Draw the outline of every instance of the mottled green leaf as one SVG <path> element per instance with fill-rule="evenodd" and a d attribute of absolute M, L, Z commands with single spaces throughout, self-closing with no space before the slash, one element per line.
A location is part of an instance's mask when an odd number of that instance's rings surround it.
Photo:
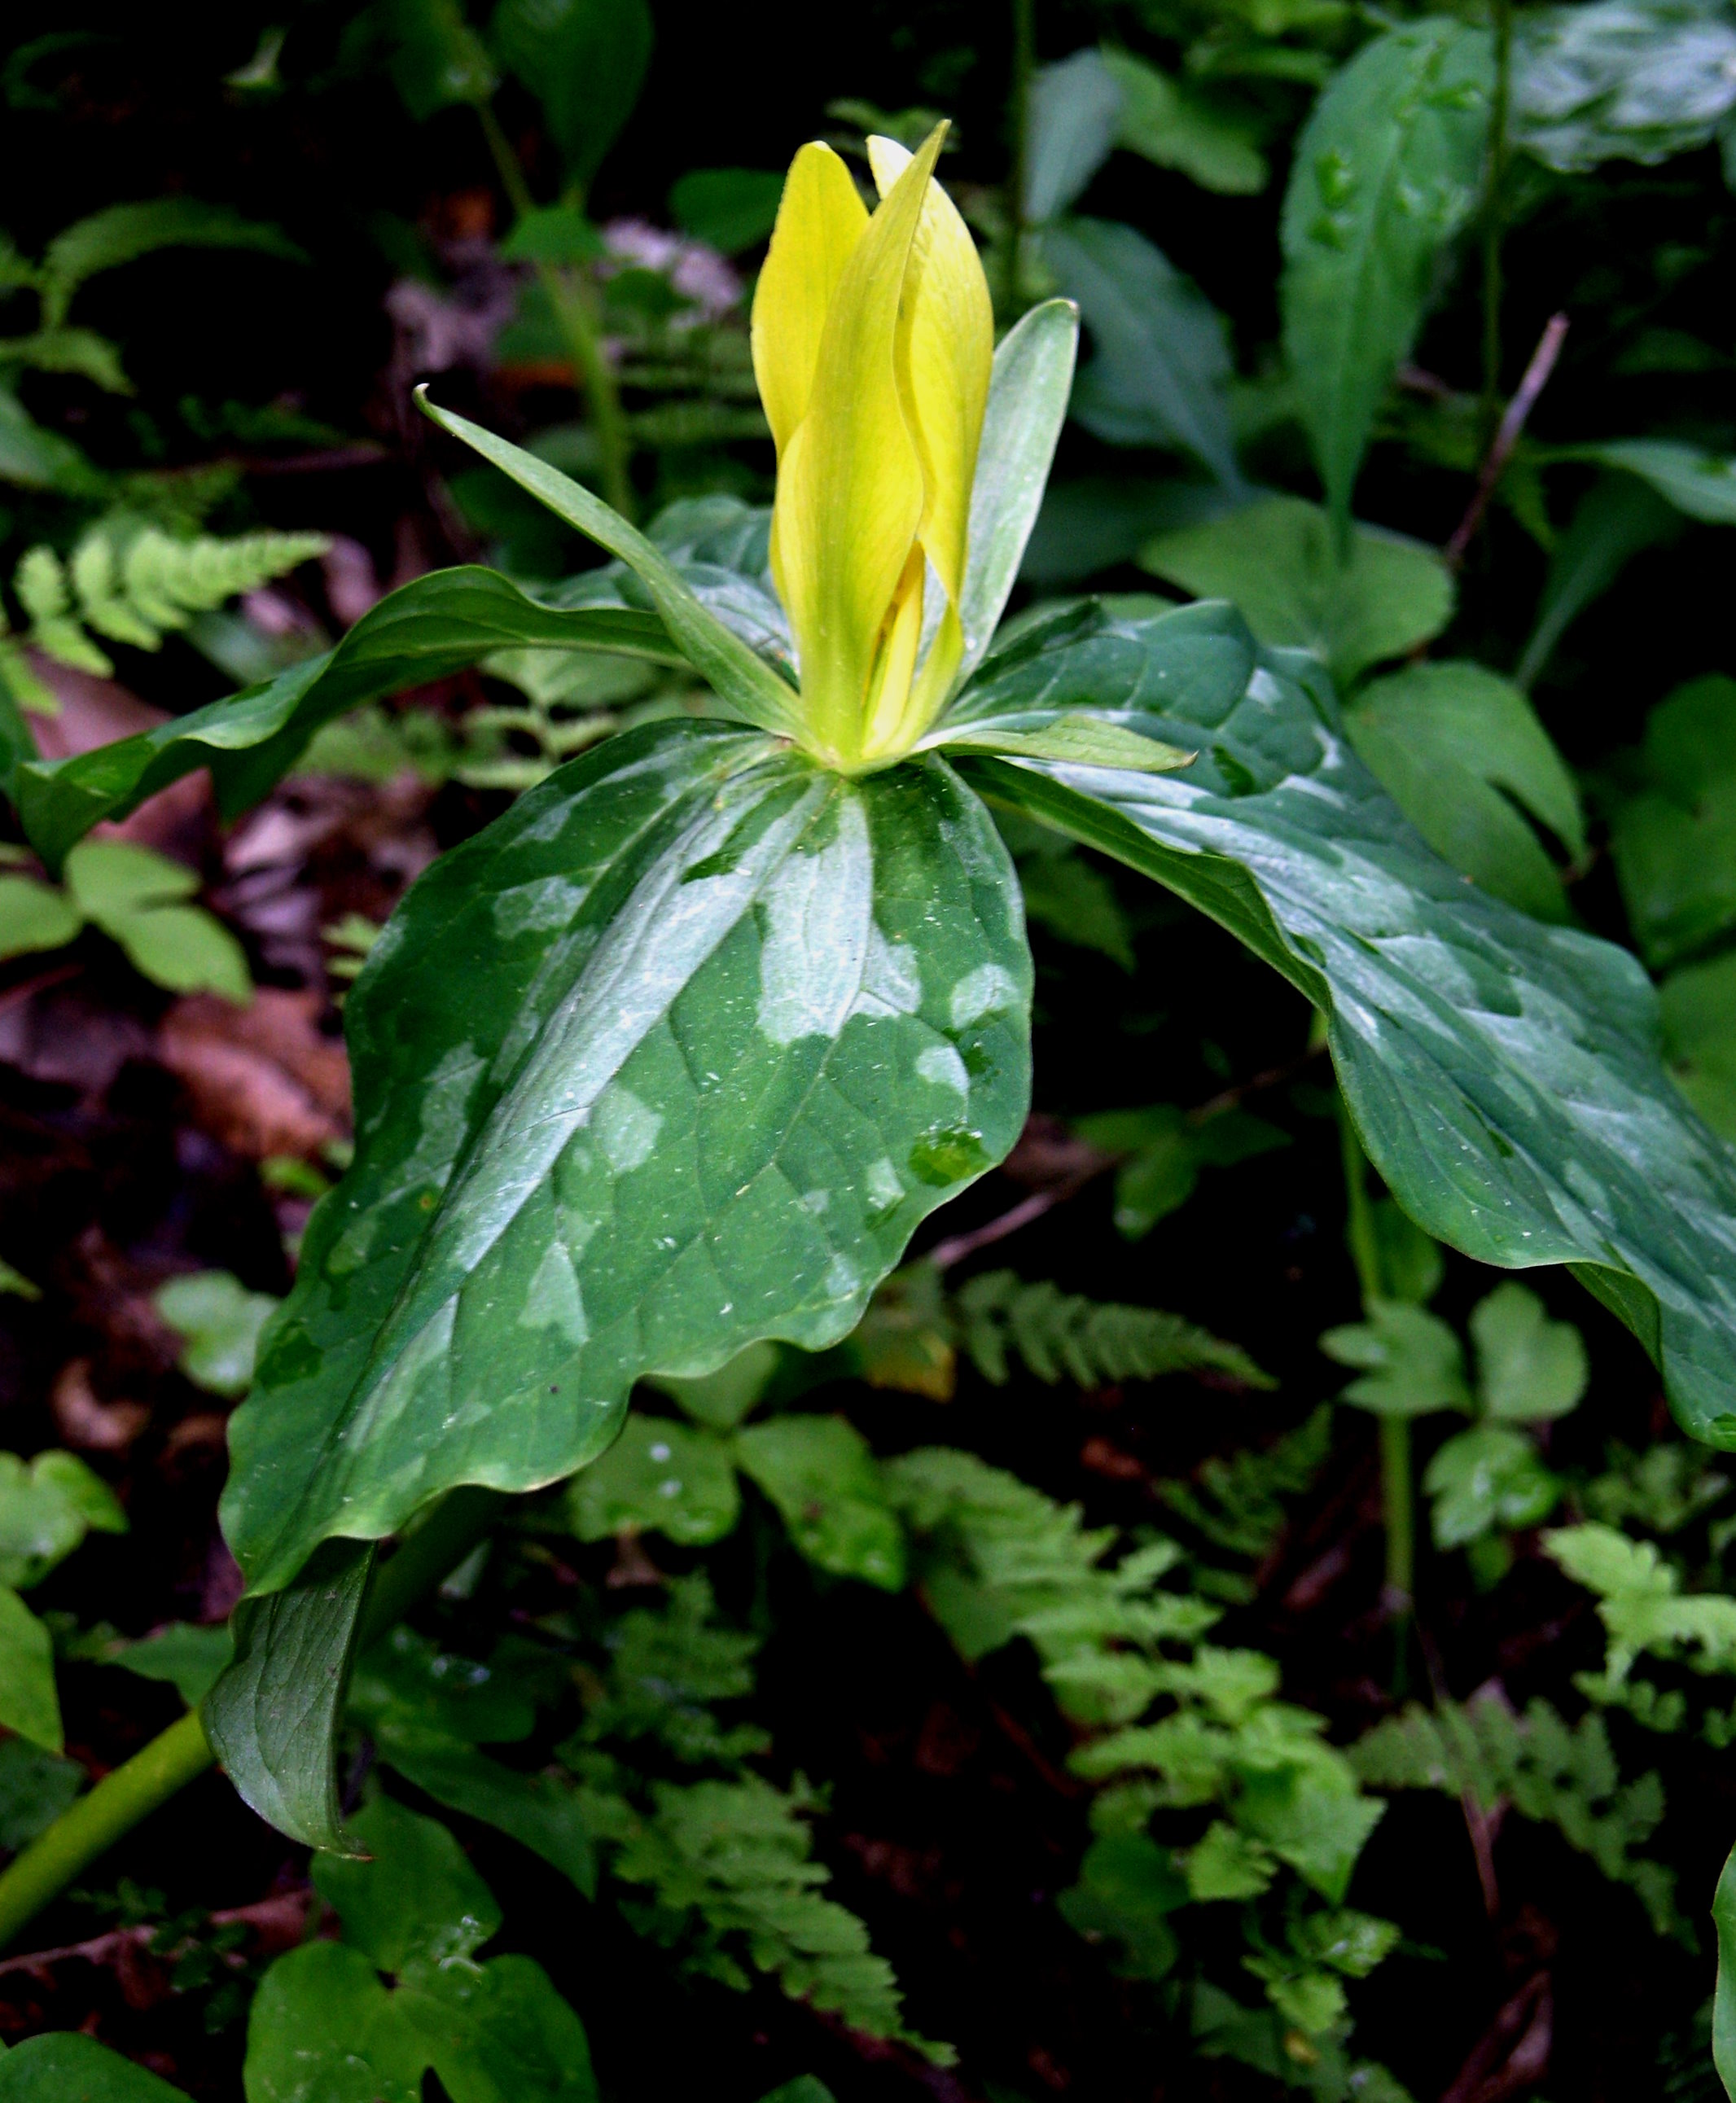
<path fill-rule="evenodd" d="M 568 1492 L 568 1511 L 576 1535 L 587 1542 L 610 1537 L 624 1531 L 660 1532 L 683 1546 L 702 1546 L 723 1537 L 733 1530 L 741 1510 L 734 1467 L 727 1444 L 713 1434 L 672 1420 L 630 1413 L 613 1446 L 576 1478 Z"/>
<path fill-rule="evenodd" d="M 1652 1349 L 1684 1428 L 1717 1446 L 1736 1445 L 1736 1163 L 1678 1096 L 1659 1060 L 1656 998 L 1636 960 L 1611 944 L 1533 921 L 1476 891 L 1432 853 L 1348 748 L 1330 692 L 1302 659 L 1272 655 L 1237 696 L 1211 681 L 1156 687 L 1169 622 L 1224 623 L 1222 610 L 1203 608 L 1057 635 L 992 682 L 999 706 L 1065 691 L 1075 707 L 1090 693 L 1112 718 L 1144 705 L 1155 734 L 1201 749 L 1196 766 L 1177 776 L 1127 777 L 985 757 L 961 763 L 986 790 L 1161 880 L 1229 927 L 1324 1011 L 1338 1075 L 1372 1160 L 1404 1208 L 1436 1239 L 1510 1269 L 1565 1261 Z"/>
<path fill-rule="evenodd" d="M 1226 323 L 1202 292 L 1137 231 L 1119 223 L 1079 218 L 1049 228 L 1043 236 L 1043 259 L 1062 291 L 1077 303 L 1094 351 L 1073 389 L 1072 415 L 1096 436 L 1114 444 L 1182 448 L 1201 461 L 1226 485 L 1239 485 L 1229 415 L 1227 386 L 1231 371 Z"/>
<path fill-rule="evenodd" d="M 1471 1311 L 1469 1324 L 1476 1355 L 1478 1391 L 1485 1413 L 1493 1419 L 1519 1422 L 1544 1421 L 1564 1416 L 1577 1407 L 1590 1380 L 1589 1363 L 1582 1335 L 1573 1324 L 1550 1320 L 1535 1293 L 1510 1280 L 1485 1297 Z"/>
<path fill-rule="evenodd" d="M 1576 860 L 1586 852 L 1583 820 L 1574 780 L 1522 691 L 1478 665 L 1451 661 L 1412 666 L 1369 685 L 1346 712 L 1346 722 L 1356 752 L 1437 853 L 1496 896 L 1541 918 L 1565 920 L 1568 909 L 1560 876 L 1516 803 L 1551 830 Z"/>
<path fill-rule="evenodd" d="M 53 1645 L 49 1632 L 10 1586 L 0 1585 L 0 1724 L 33 1743 L 57 1754 L 63 1750 L 64 1737 L 54 1671 Z"/>
<path fill-rule="evenodd" d="M 1582 172 L 1615 157 L 1650 165 L 1707 144 L 1736 102 L 1736 26 L 1721 9 L 1694 0 L 1593 0 L 1593 4 L 1525 8 L 1515 20 L 1510 134 L 1515 142 L 1556 170 Z"/>
<path fill-rule="evenodd" d="M 733 1447 L 739 1465 L 776 1505 L 800 1553 L 821 1569 L 896 1591 L 905 1582 L 906 1549 L 903 1527 L 883 1487 L 874 1457 L 861 1435 L 842 1417 L 802 1414 L 773 1418 L 736 1434 Z"/>
<path fill-rule="evenodd" d="M 0 2057 L 0 2103 L 189 2103 L 185 2092 L 91 2039 L 77 2032 L 47 2032 L 26 2039 Z M 335 2092 L 320 2103 L 341 2103 Z M 249 2103 L 260 2103 L 250 2092 Z"/>
<path fill-rule="evenodd" d="M 264 794 L 300 757 L 316 728 L 358 703 L 447 676 L 500 649 L 527 646 L 559 649 L 588 648 L 672 662 L 677 654 L 656 614 L 615 606 L 565 610 L 540 604 L 495 571 L 462 567 L 418 578 L 381 601 L 354 625 L 333 651 L 297 665 L 260 685 L 66 760 L 26 762 L 17 771 L 19 812 L 33 844 L 53 866 L 94 823 L 126 816 L 149 794 L 200 767 L 210 766 L 223 810 L 231 816 Z"/>
<path fill-rule="evenodd" d="M 1026 1111 L 1029 967 L 1012 868 L 986 814 L 936 759 L 849 784 L 748 733 L 679 721 L 627 733 L 559 773 L 421 878 L 376 945 L 345 1010 L 357 1089 L 357 1163 L 309 1224 L 294 1292 L 266 1332 L 254 1395 L 234 1419 L 225 1529 L 256 1590 L 283 1585 L 327 1535 L 379 1537 L 458 1482 L 523 1491 L 568 1475 L 608 1446 L 632 1381 L 647 1373 L 709 1372 L 762 1336 L 822 1349 L 848 1332 L 919 1219 L 1007 1151 Z"/>
<path fill-rule="evenodd" d="M 1533 1441 L 1508 1424 L 1485 1423 L 1449 1439 L 1433 1456 L 1423 1478 L 1423 1488 L 1431 1500 L 1431 1528 L 1436 1545 L 1444 1549 L 1465 1545 L 1498 1527 L 1516 1530 L 1540 1524 L 1557 1502 L 1564 1485 L 1544 1465 Z"/>
<path fill-rule="evenodd" d="M 1279 288 L 1286 355 L 1299 388 L 1306 425 L 1336 526 L 1347 531 L 1353 485 L 1376 418 L 1397 367 L 1411 353 L 1436 282 L 1440 254 L 1467 223 L 1476 202 L 1485 150 L 1493 61 L 1489 32 L 1438 16 L 1389 30 L 1365 46 L 1328 86 L 1298 139 L 1281 223 L 1284 266 Z"/>
<path fill-rule="evenodd" d="M 1159 536 L 1140 553 L 1141 566 L 1200 596 L 1232 600 L 1262 642 L 1311 649 L 1347 685 L 1373 664 L 1404 654 L 1441 631 L 1452 616 L 1454 594 L 1451 576 L 1433 549 L 1363 525 L 1354 527 L 1348 559 L 1341 562 L 1326 514 L 1297 498 L 1271 497 L 1214 520 Z"/>

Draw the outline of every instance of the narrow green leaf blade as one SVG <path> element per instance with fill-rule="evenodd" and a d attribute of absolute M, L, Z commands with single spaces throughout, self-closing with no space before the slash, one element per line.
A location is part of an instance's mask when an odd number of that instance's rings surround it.
<path fill-rule="evenodd" d="M 466 566 L 432 573 L 399 589 L 363 616 L 332 652 L 292 668 L 274 679 L 136 735 L 61 761 L 28 760 L 17 769 L 17 807 L 31 843 L 53 868 L 98 820 L 125 816 L 148 796 L 201 766 L 211 767 L 225 813 L 233 815 L 263 794 L 292 766 L 319 725 L 363 701 L 451 674 L 499 650 L 520 647 L 594 649 L 669 662 L 682 661 L 660 619 L 652 613 L 616 607 L 559 609 L 539 603 L 496 571 Z"/>
<path fill-rule="evenodd" d="M 437 425 L 473 449 L 577 530 L 628 564 L 647 588 L 670 634 L 692 665 L 710 682 L 721 700 L 753 724 L 781 735 L 790 735 L 800 723 L 795 691 L 738 637 L 710 611 L 656 545 L 584 487 L 545 462 L 464 418 L 432 404 L 421 388 L 416 397 L 422 410 Z"/>
<path fill-rule="evenodd" d="M 1111 776 L 1054 764 L 984 758 L 961 763 L 991 793 L 1152 874 L 1229 927 L 1325 1012 L 1337 1072 L 1372 1159 L 1407 1212 L 1438 1239 L 1504 1268 L 1569 1263 L 1655 1352 L 1678 1421 L 1709 1444 L 1736 1447 L 1736 1162 L 1677 1095 L 1659 1059 L 1657 998 L 1635 959 L 1610 944 L 1533 921 L 1476 891 L 1428 849 L 1348 748 L 1329 689 L 1301 657 L 1271 653 L 1233 703 L 1210 692 L 1151 709 L 1155 734 L 1200 744 L 1201 758 L 1185 775 Z M 1165 621 L 1111 620 L 1079 640 L 1059 639 L 1010 674 L 1037 691 L 1095 691 L 1111 714 L 1138 704 Z"/>
<path fill-rule="evenodd" d="M 1014 583 L 1043 500 L 1053 456 L 1067 411 L 1076 358 L 1079 325 L 1077 311 L 1066 300 L 1056 299 L 1035 308 L 1017 322 L 996 349 L 972 495 L 966 572 L 959 607 L 966 647 L 955 685 L 964 686 L 989 648 Z"/>
<path fill-rule="evenodd" d="M 57 1754 L 63 1750 L 64 1736 L 54 1670 L 53 1646 L 49 1631 L 10 1586 L 0 1585 L 0 1724 L 33 1744 Z"/>
<path fill-rule="evenodd" d="M 1409 353 L 1422 324 L 1440 252 L 1467 223 L 1476 202 L 1485 146 L 1493 78 L 1493 44 L 1488 32 L 1439 15 L 1387 31 L 1364 47 L 1329 84 L 1298 140 L 1280 229 L 1285 264 L 1279 287 L 1285 353 L 1300 390 L 1305 420 L 1335 526 L 1347 531 L 1353 485 L 1377 415 L 1396 367 Z"/>
<path fill-rule="evenodd" d="M 678 721 L 625 734 L 559 773 L 421 880 L 379 942 L 346 1008 L 358 1105 L 357 1164 L 309 1224 L 294 1292 L 265 1335 L 255 1395 L 236 1416 L 225 1529 L 256 1590 L 282 1587 L 327 1535 L 377 1538 L 459 1482 L 523 1491 L 566 1476 L 608 1445 L 636 1377 L 709 1372 L 761 1336 L 821 1348 L 846 1334 L 921 1217 L 1002 1156 L 1020 1129 L 1027 1097 L 1029 968 L 1013 869 L 986 814 L 936 758 L 849 785 L 752 734 Z"/>
<path fill-rule="evenodd" d="M 929 742 L 962 752 L 996 753 L 1089 766 L 1154 773 L 1176 771 L 1191 764 L 1195 754 L 1122 725 L 1078 711 L 1061 716 L 1052 723 L 1038 728 L 986 727 L 940 733 Z"/>
<path fill-rule="evenodd" d="M 1718 1958 L 1713 2013 L 1712 2045 L 1715 2066 L 1728 2097 L 1736 2100 L 1736 1847 L 1733 1849 L 1719 1878 L 1712 1911 L 1716 1937 Z"/>

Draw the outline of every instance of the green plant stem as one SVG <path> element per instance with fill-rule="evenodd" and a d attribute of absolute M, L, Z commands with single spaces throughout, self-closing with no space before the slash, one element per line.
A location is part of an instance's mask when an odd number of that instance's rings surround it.
<path fill-rule="evenodd" d="M 538 261 L 535 266 L 588 404 L 598 442 L 603 496 L 612 507 L 630 522 L 636 512 L 630 471 L 630 445 L 617 378 L 603 349 L 589 301 L 568 272 L 551 262 Z M 537 209 L 520 164 L 490 104 L 480 101 L 474 105 L 501 182 L 515 214 L 522 219 Z"/>
<path fill-rule="evenodd" d="M 197 1711 L 190 1710 L 73 1804 L 0 1875 L 0 1947 L 4 1945 L 110 1846 L 210 1767 L 214 1761 Z"/>
<path fill-rule="evenodd" d="M 1494 45 L 1494 78 L 1491 101 L 1487 183 L 1483 231 L 1483 358 L 1481 416 L 1483 452 L 1493 443 L 1499 420 L 1502 355 L 1501 313 L 1503 287 L 1502 257 L 1511 72 L 1512 0 L 1492 0 Z"/>
<path fill-rule="evenodd" d="M 189 1711 L 69 1807 L 0 1874 L 0 1948 L 10 1941 L 93 1861 L 214 1763 L 197 1709 Z M 507 1500 L 499 1492 L 467 1487 L 450 1492 L 377 1572 L 364 1611 L 358 1648 L 365 1647 L 398 1621 L 465 1556 L 492 1525 Z"/>
<path fill-rule="evenodd" d="M 1382 1416 L 1379 1423 L 1386 1554 L 1384 1601 L 1395 1627 L 1394 1694 L 1403 1694 L 1407 1677 L 1409 1624 L 1413 1605 L 1415 1573 L 1414 1496 L 1411 1428 L 1408 1419 Z M 1347 1201 L 1347 1234 L 1364 1307 L 1385 1296 L 1385 1283 L 1373 1212 L 1368 1193 L 1366 1156 L 1341 1094 L 1338 1105 L 1341 1151 Z"/>
<path fill-rule="evenodd" d="M 1026 205 L 1029 177 L 1030 87 L 1035 64 L 1035 0 L 1012 0 L 1012 75 L 1009 94 L 1010 149 L 1007 202 L 1009 230 L 1004 289 L 1007 321 L 1015 319 L 1023 304 L 1025 251 L 1027 235 Z"/>

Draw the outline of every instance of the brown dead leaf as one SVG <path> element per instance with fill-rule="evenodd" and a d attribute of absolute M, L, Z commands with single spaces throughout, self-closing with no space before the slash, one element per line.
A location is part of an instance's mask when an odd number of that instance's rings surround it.
<path fill-rule="evenodd" d="M 59 1434 L 67 1446 L 78 1451 L 124 1453 L 145 1430 L 149 1421 L 149 1411 L 140 1403 L 122 1401 L 106 1404 L 98 1398 L 91 1384 L 89 1360 L 70 1361 L 56 1377 L 51 1396 L 52 1412 Z"/>
<path fill-rule="evenodd" d="M 323 1034 L 317 1025 L 324 1003 L 318 992 L 261 989 L 249 1007 L 240 1010 L 209 994 L 177 1001 L 160 1025 L 157 1056 L 184 1083 L 198 1125 L 234 1152 L 256 1159 L 278 1154 L 310 1157 L 343 1132 L 349 1113 L 349 1069 L 342 1043 Z"/>
<path fill-rule="evenodd" d="M 147 704 L 118 682 L 74 669 L 33 651 L 31 668 L 60 705 L 56 716 L 30 715 L 29 724 L 42 758 L 54 760 L 79 754 L 118 739 L 148 732 L 169 719 L 165 713 Z M 97 834 L 127 838 L 197 865 L 212 802 L 209 776 L 202 769 L 183 777 L 149 798 L 127 819 L 96 827 Z"/>

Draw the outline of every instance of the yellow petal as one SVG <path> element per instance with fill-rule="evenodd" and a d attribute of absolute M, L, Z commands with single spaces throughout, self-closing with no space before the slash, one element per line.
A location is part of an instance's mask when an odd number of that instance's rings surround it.
<path fill-rule="evenodd" d="M 844 161 L 824 144 L 802 146 L 794 159 L 783 190 L 769 250 L 756 287 L 751 322 L 752 356 L 759 393 L 780 456 L 808 405 L 826 313 L 844 265 L 870 220 Z"/>
<path fill-rule="evenodd" d="M 806 413 L 789 438 L 780 464 L 772 540 L 772 571 L 797 640 L 803 709 L 820 745 L 848 765 L 859 757 L 870 679 L 888 617 L 924 514 L 924 482 L 919 454 L 910 433 L 895 363 L 901 298 L 927 185 L 945 133 L 939 127 L 884 199 L 838 275 L 822 332 Z"/>
<path fill-rule="evenodd" d="M 955 608 L 959 602 L 964 575 L 970 499 L 992 368 L 995 336 L 990 296 L 974 243 L 960 215 L 938 182 L 928 182 L 907 274 L 897 353 L 901 385 L 925 478 L 922 541 Z M 908 169 L 911 156 L 889 138 L 873 137 L 867 143 L 875 180 L 884 196 Z"/>

